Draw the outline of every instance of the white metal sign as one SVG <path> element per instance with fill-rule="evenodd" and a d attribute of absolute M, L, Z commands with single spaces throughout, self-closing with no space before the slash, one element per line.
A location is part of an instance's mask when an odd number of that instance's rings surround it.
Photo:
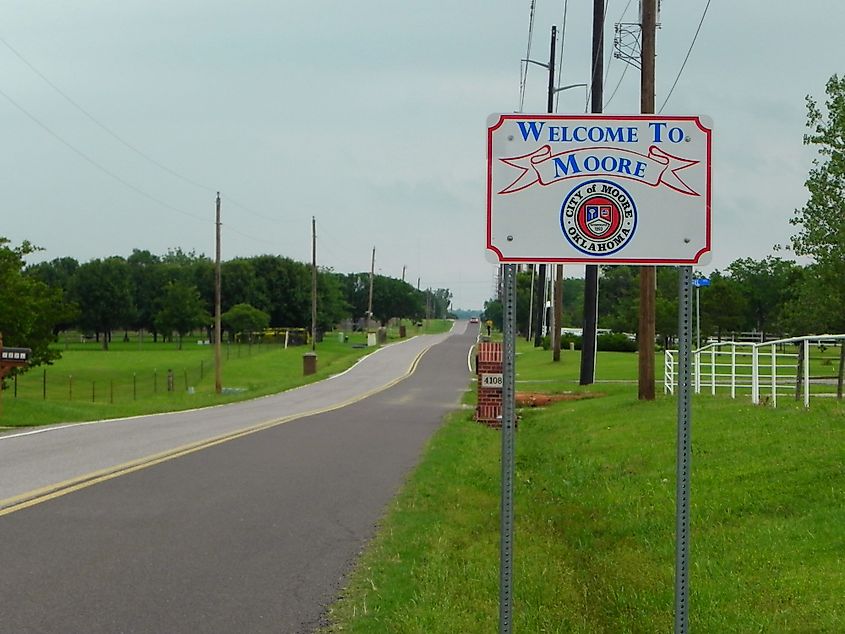
<path fill-rule="evenodd" d="M 705 262 L 711 250 L 711 166 L 712 124 L 707 117 L 642 115 L 625 116 L 529 114 L 498 114 L 488 117 L 487 192 L 487 252 L 497 263 L 535 262 L 691 265 Z"/>

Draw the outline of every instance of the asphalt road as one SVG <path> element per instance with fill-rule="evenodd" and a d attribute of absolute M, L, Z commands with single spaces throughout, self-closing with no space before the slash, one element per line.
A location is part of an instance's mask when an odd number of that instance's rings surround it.
<path fill-rule="evenodd" d="M 327 605 L 333 601 L 348 570 L 375 529 L 375 525 L 445 413 L 455 408 L 469 381 L 467 354 L 478 328 L 460 325 L 451 336 L 384 349 L 370 359 L 377 360 L 313 389 L 312 399 L 299 404 L 304 413 L 326 406 L 337 409 L 298 418 L 276 406 L 271 420 L 247 406 L 198 411 L 185 418 L 153 417 L 191 428 L 193 416 L 219 418 L 221 411 L 229 411 L 227 429 L 214 444 L 188 439 L 195 449 L 173 455 L 159 450 L 160 460 L 149 466 L 131 455 L 155 449 L 149 447 L 108 459 L 100 481 L 88 481 L 73 460 L 57 471 L 60 480 L 73 483 L 50 496 L 51 484 L 38 483 L 47 496 L 14 506 L 33 497 L 18 484 L 4 490 L 13 503 L 0 518 L 0 632 L 227 632 L 311 632 L 316 628 Z M 1 478 L 10 447 L 25 440 L 30 453 L 46 464 L 56 445 L 70 449 L 60 431 L 0 440 Z M 437 343 L 423 354 L 411 375 L 386 389 L 379 389 L 407 373 L 406 356 L 413 362 L 430 343 Z M 345 391 L 341 398 L 334 380 L 358 386 L 358 394 L 371 394 L 360 401 Z M 86 426 L 86 430 L 132 428 L 132 438 L 144 419 L 132 423 Z M 184 438 L 178 434 L 166 441 L 175 449 Z M 129 457 L 131 469 L 113 471 Z"/>

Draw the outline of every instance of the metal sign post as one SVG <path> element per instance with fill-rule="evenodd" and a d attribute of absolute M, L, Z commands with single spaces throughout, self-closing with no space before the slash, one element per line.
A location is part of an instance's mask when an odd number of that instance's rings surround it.
<path fill-rule="evenodd" d="M 513 496 L 515 453 L 514 443 L 516 416 L 515 403 L 515 355 L 516 333 L 516 265 L 506 264 L 502 266 L 504 279 L 503 350 L 503 380 L 501 437 L 502 441 L 501 465 L 500 550 L 500 611 L 499 630 L 500 634 L 510 634 L 512 629 L 513 553 L 513 523 L 514 519 Z"/>
<path fill-rule="evenodd" d="M 711 253 L 711 192 L 712 122 L 703 115 L 574 115 L 502 113 L 489 116 L 487 123 L 487 216 L 486 251 L 489 259 L 502 265 L 505 277 L 502 439 L 501 632 L 510 632 L 511 616 L 513 518 L 514 342 L 515 316 L 514 264 L 523 263 L 665 265 L 680 266 L 679 349 L 677 480 L 676 588 L 676 633 L 687 633 L 688 588 L 690 445 L 690 375 L 692 266 L 706 263 Z"/>
<path fill-rule="evenodd" d="M 676 546 L 675 569 L 675 634 L 684 634 L 688 633 L 688 576 L 689 536 L 690 523 L 689 518 L 689 505 L 691 442 L 691 368 L 690 360 L 692 308 L 692 266 L 680 267 L 679 284 L 678 347 L 679 358 L 677 411 L 678 415 L 676 471 Z"/>
<path fill-rule="evenodd" d="M 701 287 L 710 286 L 710 280 L 707 278 L 695 278 L 691 281 L 696 292 L 696 349 L 700 349 L 700 291 Z"/>

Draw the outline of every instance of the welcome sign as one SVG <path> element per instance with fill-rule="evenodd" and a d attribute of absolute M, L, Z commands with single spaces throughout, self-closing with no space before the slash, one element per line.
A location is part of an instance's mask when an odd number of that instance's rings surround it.
<path fill-rule="evenodd" d="M 712 125 L 707 117 L 640 115 L 624 116 L 495 114 L 488 117 L 487 192 L 487 252 L 495 261 L 504 263 L 533 262 L 692 265 L 704 262 L 711 250 L 710 238 Z"/>

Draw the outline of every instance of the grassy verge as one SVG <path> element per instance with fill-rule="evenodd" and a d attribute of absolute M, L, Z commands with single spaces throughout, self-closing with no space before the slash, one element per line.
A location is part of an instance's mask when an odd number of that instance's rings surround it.
<path fill-rule="evenodd" d="M 327 334 L 322 342 L 317 344 L 317 373 L 303 377 L 303 354 L 310 351 L 310 346 L 284 347 L 280 345 L 242 345 L 222 346 L 222 382 L 226 393 L 219 395 L 215 392 L 213 347 L 186 339 L 180 351 L 175 343 L 130 342 L 114 341 L 109 351 L 103 351 L 97 343 L 60 343 L 63 357 L 53 365 L 37 368 L 8 382 L 3 392 L 1 426 L 18 427 L 122 417 L 194 408 L 238 401 L 278 392 L 322 379 L 347 369 L 362 356 L 377 349 L 362 347 L 366 341 L 366 333 L 351 333 L 346 341 L 340 341 L 337 335 Z M 442 332 L 452 326 L 447 320 L 431 320 L 420 328 L 409 324 L 406 335 Z M 395 342 L 399 337 L 398 328 L 388 333 Z M 172 372 L 172 391 L 168 391 L 168 376 Z"/>
<path fill-rule="evenodd" d="M 517 440 L 514 632 L 668 632 L 673 626 L 676 401 L 661 396 L 654 402 L 637 402 L 635 385 L 607 383 L 595 387 L 604 397 L 522 411 Z M 776 409 L 752 406 L 745 400 L 703 396 L 694 398 L 693 429 L 690 630 L 704 632 L 844 632 L 845 556 L 845 406 L 829 399 L 816 399 L 808 412 L 789 403 Z M 381 529 L 351 577 L 342 599 L 332 608 L 328 632 L 496 632 L 498 616 L 498 527 L 500 435 L 473 422 L 468 412 L 452 415 L 432 440 L 424 458 L 383 521 Z M 548 392 L 572 389 L 571 384 L 543 383 L 550 371 L 549 354 L 522 348 L 518 363 L 522 380 L 536 377 Z M 618 367 L 600 358 L 600 372 L 635 374 L 636 356 L 618 355 Z M 565 357 L 560 374 L 577 373 L 576 355 Z"/>

